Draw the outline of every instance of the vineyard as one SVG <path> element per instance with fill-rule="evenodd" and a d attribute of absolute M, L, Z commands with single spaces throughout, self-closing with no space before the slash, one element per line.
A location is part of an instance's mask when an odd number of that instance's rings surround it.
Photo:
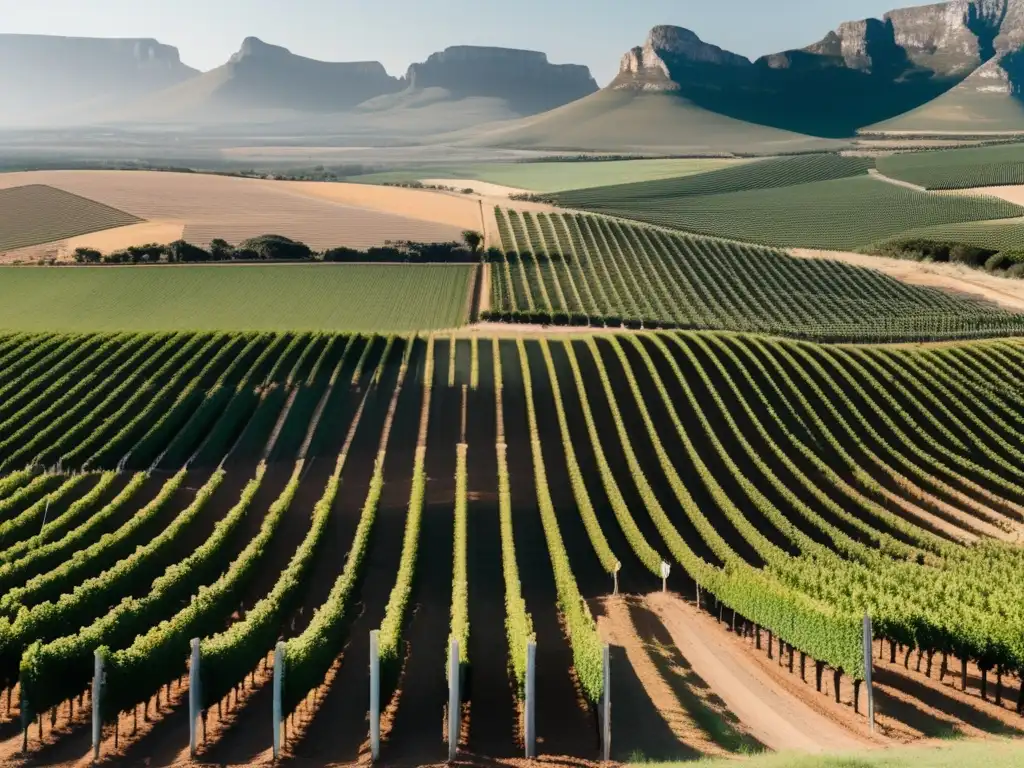
<path fill-rule="evenodd" d="M 915 184 L 930 189 L 965 189 L 981 187 L 1024 184 L 1024 145 L 1012 144 L 1008 145 L 913 153 L 905 153 L 879 158 L 877 162 L 878 170 L 885 175 Z"/>
<path fill-rule="evenodd" d="M 644 184 L 635 185 L 632 196 L 620 188 L 607 199 L 597 189 L 589 200 L 585 192 L 559 199 L 559 203 L 598 213 L 643 221 L 679 230 L 730 238 L 771 246 L 853 250 L 913 228 L 935 225 L 1024 217 L 1024 208 L 996 198 L 964 195 L 941 195 L 920 191 L 866 176 L 739 191 L 680 196 L 666 190 L 648 193 Z M 736 169 L 756 168 L 760 162 Z"/>
<path fill-rule="evenodd" d="M 105 266 L 84 268 L 0 267 L 0 329 L 12 331 L 62 330 L 66 331 L 293 330 L 363 332 L 402 332 L 457 327 L 467 321 L 474 268 L 460 265 L 383 265 L 355 264 L 307 265 L 303 264 L 259 265 L 228 268 L 217 265 L 185 265 L 142 267 Z"/>
<path fill-rule="evenodd" d="M 3 756 L 44 764 L 87 757 L 95 694 L 103 754 L 127 765 L 168 764 L 189 752 L 188 700 L 202 712 L 197 759 L 218 764 L 258 763 L 272 748 L 271 712 L 276 699 L 285 714 L 284 755 L 329 764 L 366 757 L 369 636 L 379 629 L 383 761 L 442 762 L 449 675 L 463 680 L 459 750 L 495 757 L 521 755 L 526 647 L 536 641 L 536 728 L 542 754 L 596 759 L 605 623 L 618 614 L 617 632 L 667 634 L 658 613 L 675 604 L 725 623 L 712 630 L 807 690 L 804 696 L 854 722 L 863 722 L 867 665 L 860 627 L 865 613 L 873 620 L 879 728 L 886 737 L 907 740 L 937 733 L 946 720 L 920 713 L 929 692 L 956 688 L 956 730 L 1019 733 L 1024 663 L 1024 416 L 1024 346 L 1013 340 L 921 347 L 826 346 L 746 334 L 680 331 L 579 335 L 562 340 L 334 335 L 327 333 L 14 334 L 0 337 L 0 672 Z M 699 678 L 677 678 L 636 640 L 632 655 L 613 660 L 623 724 L 613 755 L 622 760 L 663 721 L 651 705 L 624 693 L 648 690 L 650 667 L 673 698 L 683 724 L 666 736 L 665 759 L 744 752 L 758 746 L 745 721 L 707 698 Z M 663 601 L 641 597 L 662 587 L 663 561 L 672 565 Z M 459 640 L 458 670 L 448 665 L 449 640 Z M 105 669 L 101 686 L 92 687 L 96 651 Z M 275 647 L 285 676 L 271 680 Z"/>
<path fill-rule="evenodd" d="M 896 240 L 918 239 L 958 243 L 999 251 L 1024 251 L 1024 219 L 972 222 L 942 225 L 909 230 L 901 234 Z M 885 246 L 885 241 L 868 246 L 866 250 L 872 251 Z"/>
<path fill-rule="evenodd" d="M 581 325 L 664 327 L 753 331 L 818 340 L 876 341 L 962 338 L 1021 333 L 1023 319 L 994 307 L 930 289 L 908 285 L 878 273 L 832 261 L 803 261 L 763 247 L 684 235 L 603 216 L 540 213 L 497 208 L 495 213 L 504 250 L 501 260 L 491 263 L 491 319 Z"/>

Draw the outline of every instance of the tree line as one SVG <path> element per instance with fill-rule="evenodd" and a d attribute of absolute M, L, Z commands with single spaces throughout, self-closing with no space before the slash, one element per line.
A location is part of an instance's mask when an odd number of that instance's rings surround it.
<path fill-rule="evenodd" d="M 462 234 L 462 241 L 438 242 L 386 241 L 384 246 L 360 249 L 343 246 L 317 251 L 305 243 L 281 235 L 269 234 L 247 239 L 235 246 L 220 238 L 212 240 L 207 248 L 182 240 L 166 244 L 150 244 L 130 247 L 105 254 L 96 249 L 81 247 L 75 250 L 73 256 L 75 262 L 81 264 L 148 264 L 229 262 L 234 261 L 298 261 L 343 263 L 350 262 L 447 263 L 474 263 L 480 260 L 480 251 L 483 240 L 481 233 L 467 230 Z"/>

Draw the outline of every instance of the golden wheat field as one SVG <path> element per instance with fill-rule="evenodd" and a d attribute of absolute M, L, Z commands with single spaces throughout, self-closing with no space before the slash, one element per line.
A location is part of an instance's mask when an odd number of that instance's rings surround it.
<path fill-rule="evenodd" d="M 463 229 L 481 229 L 480 205 L 477 200 L 441 192 L 361 185 L 275 181 L 195 174 L 134 171 L 45 171 L 0 174 L 0 190 L 39 184 L 79 196 L 146 221 L 156 226 L 111 231 L 109 237 L 83 243 L 102 248 L 106 241 L 119 248 L 152 242 L 161 234 L 172 239 L 176 232 L 192 243 L 205 246 L 216 237 L 235 243 L 260 234 L 274 233 L 300 240 L 317 249 L 344 246 L 364 248 L 395 240 L 436 241 L 458 240 Z M 37 237 L 15 242 L 5 250 L 8 260 L 44 255 L 67 255 L 74 246 L 67 239 L 82 232 L 58 232 L 45 242 Z M 45 225 L 52 212 L 45 206 L 38 206 L 24 223 L 25 229 L 48 231 Z"/>

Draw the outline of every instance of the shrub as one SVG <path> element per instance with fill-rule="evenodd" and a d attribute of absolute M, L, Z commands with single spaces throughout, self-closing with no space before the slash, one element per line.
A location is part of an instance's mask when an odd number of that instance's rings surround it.
<path fill-rule="evenodd" d="M 1019 279 L 1024 279 L 1024 263 L 1017 263 L 1010 267 L 1005 274 L 1007 277 L 1011 277 Z"/>
<path fill-rule="evenodd" d="M 965 244 L 956 244 L 950 249 L 949 260 L 954 263 L 965 264 L 971 266 L 979 266 L 983 265 L 988 257 L 996 253 L 991 250 Z"/>
<path fill-rule="evenodd" d="M 210 261 L 212 257 L 211 253 L 198 246 L 189 243 L 183 240 L 178 240 L 170 244 L 170 261 L 189 263 Z"/>
<path fill-rule="evenodd" d="M 311 258 L 312 250 L 305 244 L 280 235 L 268 234 L 243 241 L 235 250 L 235 258 L 263 260 L 307 260 Z"/>
<path fill-rule="evenodd" d="M 102 256 L 101 252 L 95 249 L 83 247 L 75 248 L 74 255 L 74 260 L 79 263 L 98 263 L 102 260 Z"/>

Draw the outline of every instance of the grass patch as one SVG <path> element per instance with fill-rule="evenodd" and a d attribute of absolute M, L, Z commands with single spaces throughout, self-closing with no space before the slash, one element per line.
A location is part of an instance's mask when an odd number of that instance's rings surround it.
<path fill-rule="evenodd" d="M 22 331 L 287 330 L 291 331 L 404 332 L 456 327 L 465 323 L 473 269 L 466 265 L 301 265 L 271 265 L 84 267 L 0 267 L 0 329 Z"/>
<path fill-rule="evenodd" d="M 44 185 L 29 185 L 0 190 L 0 253 L 138 223 L 142 220 L 132 215 L 86 198 Z"/>

